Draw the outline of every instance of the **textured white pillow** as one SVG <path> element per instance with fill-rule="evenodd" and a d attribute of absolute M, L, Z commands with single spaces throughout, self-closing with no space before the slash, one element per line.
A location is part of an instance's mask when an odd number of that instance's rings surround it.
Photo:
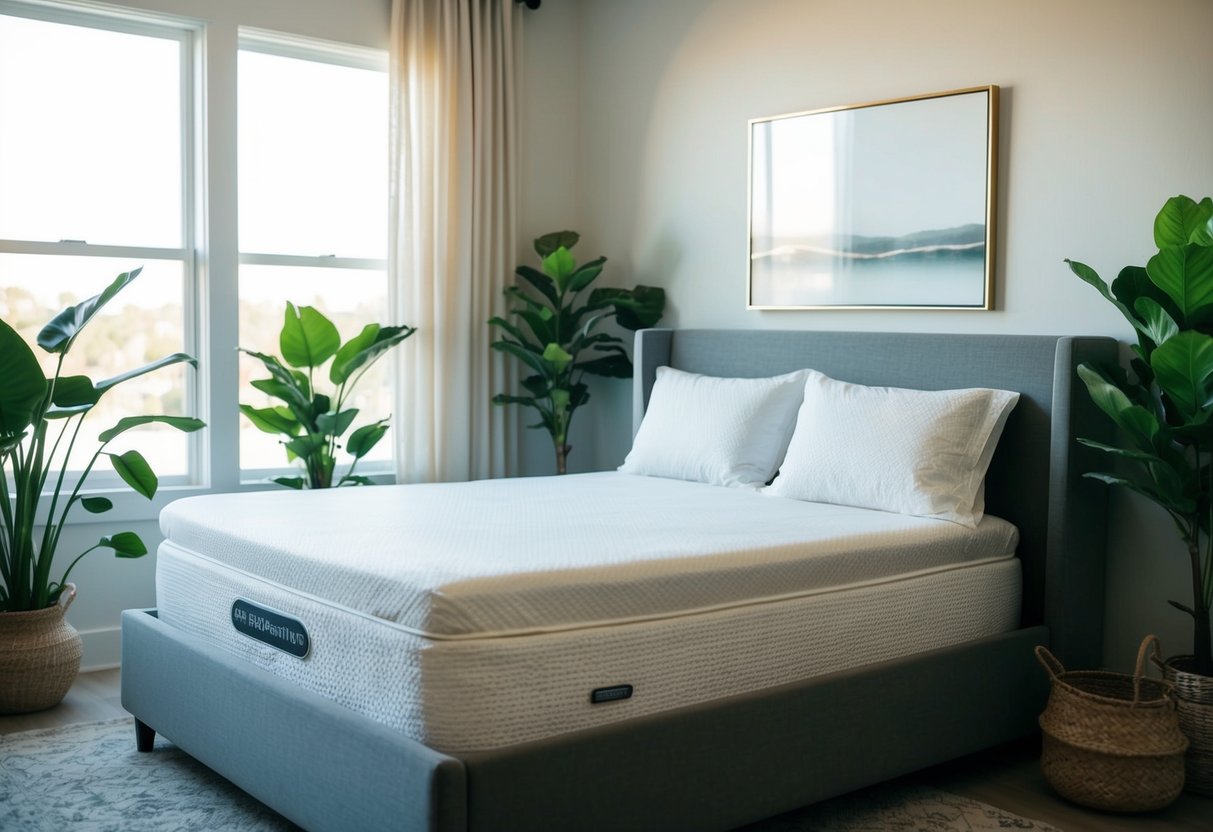
<path fill-rule="evenodd" d="M 765 493 L 800 500 L 848 505 L 947 520 L 975 528 L 984 511 L 982 482 L 1007 418 L 1019 397 L 1019 393 L 988 389 L 929 391 L 865 386 L 841 382 L 816 373 L 808 377 L 793 436 L 778 477 Z"/>
<path fill-rule="evenodd" d="M 690 373 L 659 366 L 648 406 L 631 450 L 619 470 L 623 472 L 729 486 L 757 488 L 770 481 L 782 460 L 794 427 L 808 370 L 767 378 L 721 378 Z"/>

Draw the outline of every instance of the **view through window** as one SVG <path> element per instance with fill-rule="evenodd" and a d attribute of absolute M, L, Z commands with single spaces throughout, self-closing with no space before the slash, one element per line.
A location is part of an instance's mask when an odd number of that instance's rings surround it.
<path fill-rule="evenodd" d="M 79 337 L 63 369 L 63 375 L 86 374 L 97 382 L 176 352 L 193 352 L 198 339 L 187 317 L 187 299 L 193 292 L 189 154 L 191 31 L 60 10 L 4 5 L 0 7 L 0 316 L 22 334 L 38 355 L 49 377 L 57 359 L 34 345 L 39 329 L 64 307 L 101 292 L 118 274 L 142 266 L 143 272 Z M 140 414 L 193 414 L 194 370 L 178 365 L 135 379 L 107 394 L 84 422 L 71 467 L 81 469 L 96 448 L 96 436 L 124 416 Z M 108 449 L 120 452 L 136 446 L 161 476 L 184 478 L 191 474 L 191 436 L 152 426 L 122 435 Z"/>
<path fill-rule="evenodd" d="M 244 35 L 238 66 L 239 233 L 239 342 L 243 348 L 279 355 L 278 334 L 282 326 L 286 301 L 315 307 L 336 324 L 345 342 L 369 323 L 389 324 L 386 270 L 388 187 L 387 155 L 387 77 L 382 56 L 361 50 L 309 49 L 306 45 Z M 350 404 L 361 411 L 353 428 L 393 414 L 388 374 L 389 359 L 384 359 L 363 378 Z M 261 432 L 242 417 L 240 428 L 240 465 L 247 472 L 287 467 L 285 451 L 274 436 Z M 240 401 L 259 408 L 279 404 L 248 384 L 267 375 L 258 361 L 243 355 L 240 360 Z M 392 448 L 390 433 L 359 466 L 359 473 L 386 467 Z M 349 458 L 340 456 L 339 471 Z"/>

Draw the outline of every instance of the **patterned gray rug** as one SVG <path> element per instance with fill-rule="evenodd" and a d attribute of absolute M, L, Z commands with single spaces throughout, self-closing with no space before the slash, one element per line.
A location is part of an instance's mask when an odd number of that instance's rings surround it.
<path fill-rule="evenodd" d="M 238 829 L 242 832 L 283 832 L 296 827 L 157 736 L 155 754 L 136 753 L 131 720 L 123 719 L 0 736 L 0 830 L 31 832 L 164 832 Z M 865 790 L 745 828 L 745 832 L 981 832 L 997 830 L 1030 830 L 1060 832 L 1055 827 L 1018 817 L 977 801 L 923 787 L 895 786 Z"/>

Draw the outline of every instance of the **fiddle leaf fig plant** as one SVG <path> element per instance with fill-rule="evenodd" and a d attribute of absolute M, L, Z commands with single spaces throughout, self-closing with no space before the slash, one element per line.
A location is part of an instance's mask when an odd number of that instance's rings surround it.
<path fill-rule="evenodd" d="M 336 326 L 316 308 L 287 303 L 279 342 L 282 358 L 250 350 L 240 350 L 261 362 L 270 377 L 251 382 L 252 386 L 283 404 L 262 408 L 242 403 L 238 409 L 261 431 L 281 437 L 289 461 L 301 461 L 305 476 L 273 478 L 274 483 L 296 489 L 373 484 L 369 478 L 354 473 L 357 465 L 386 434 L 390 418 L 380 419 L 355 429 L 344 442 L 344 450 L 353 458 L 349 468 L 337 481 L 333 482 L 340 442 L 359 414 L 358 408 L 345 407 L 355 387 L 369 369 L 390 350 L 417 331 L 412 327 L 369 324 L 343 344 Z M 327 374 L 335 389 L 330 393 L 320 393 L 316 386 L 316 371 L 331 361 Z"/>
<path fill-rule="evenodd" d="M 137 534 L 128 531 L 105 536 L 74 559 L 57 579 L 53 579 L 53 564 L 69 513 L 77 505 L 92 514 L 102 514 L 114 508 L 110 498 L 82 493 L 86 482 L 98 461 L 105 455 L 120 479 L 149 500 L 155 495 L 159 480 L 146 459 L 135 449 L 119 453 L 107 449 L 114 439 L 132 429 L 156 422 L 187 433 L 201 429 L 205 423 L 192 417 L 159 415 L 125 417 L 98 435 L 99 444 L 81 473 L 70 479 L 68 470 L 83 420 L 107 392 L 129 380 L 174 364 L 197 365 L 194 358 L 179 352 L 136 369 L 96 382 L 83 375 L 62 375 L 64 363 L 78 337 L 96 314 L 139 275 L 140 268 L 119 275 L 102 293 L 62 311 L 39 332 L 36 345 L 56 358 L 54 376 L 46 379 L 34 352 L 10 324 L 0 319 L 0 612 L 33 611 L 56 604 L 76 563 L 96 549 L 110 549 L 121 559 L 145 556 L 147 547 Z"/>
<path fill-rule="evenodd" d="M 1066 260 L 1073 272 L 1115 305 L 1133 327 L 1137 338 L 1128 372 L 1123 367 L 1080 365 L 1078 372 L 1096 405 L 1120 428 L 1120 438 L 1115 445 L 1079 440 L 1117 460 L 1116 471 L 1085 475 L 1133 491 L 1162 507 L 1171 517 L 1189 557 L 1193 592 L 1190 604 L 1174 600 L 1168 603 L 1194 618 L 1194 673 L 1213 677 L 1213 638 L 1210 627 L 1210 609 L 1213 604 L 1213 429 L 1213 199 L 1195 200 L 1182 195 L 1168 199 L 1154 221 L 1154 237 L 1158 250 L 1144 266 L 1126 266 L 1109 286 L 1087 264 Z"/>
<path fill-rule="evenodd" d="M 522 380 L 523 394 L 497 394 L 492 401 L 497 405 L 517 404 L 537 410 L 540 421 L 527 427 L 547 429 L 554 445 L 558 475 L 567 472 L 568 434 L 573 413 L 590 400 L 585 374 L 621 378 L 632 377 L 633 368 L 622 338 L 596 329 L 611 318 L 624 329 L 633 331 L 655 325 L 664 314 L 665 296 L 664 289 L 639 285 L 632 288 L 589 288 L 601 273 L 607 258 L 599 257 L 578 266 L 570 251 L 580 239 L 573 230 L 545 234 L 533 242 L 542 270 L 521 264 L 515 273 L 532 291 L 512 285 L 504 293 L 514 304 L 508 313 L 516 320 L 494 317 L 488 323 L 503 333 L 490 347 L 520 361 L 529 372 Z"/>

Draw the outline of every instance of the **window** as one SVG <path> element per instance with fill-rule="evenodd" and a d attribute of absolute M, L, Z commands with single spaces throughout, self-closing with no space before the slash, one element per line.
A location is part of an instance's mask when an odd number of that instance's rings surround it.
<path fill-rule="evenodd" d="M 0 2 L 0 314 L 32 343 L 39 328 L 63 307 L 98 293 L 120 273 L 142 265 L 144 273 L 89 327 L 69 357 L 64 374 L 84 373 L 99 381 L 176 351 L 198 354 L 193 299 L 195 290 L 192 146 L 193 30 L 135 16 L 110 17 L 59 8 Z M 96 448 L 91 439 L 125 415 L 153 413 L 193 414 L 197 393 L 193 370 L 179 365 L 133 380 L 106 396 L 84 422 L 76 459 Z M 146 454 L 165 482 L 184 482 L 198 477 L 196 436 L 148 427 L 113 442 L 116 451 L 125 440 Z M 54 360 L 36 348 L 49 374 Z"/>
<path fill-rule="evenodd" d="M 238 67 L 239 315 L 239 339 L 241 347 L 277 354 L 285 302 L 314 306 L 335 322 L 345 341 L 370 322 L 389 323 L 386 266 L 388 197 L 388 87 L 385 56 L 370 50 L 325 45 L 242 29 Z M 285 453 L 275 438 L 242 421 L 240 427 L 240 460 L 246 476 L 255 478 L 285 466 Z M 382 361 L 362 381 L 352 405 L 361 410 L 355 426 L 392 414 L 387 361 Z M 242 356 L 240 367 L 240 401 L 262 408 L 272 401 L 249 386 L 250 380 L 265 376 L 258 362 Z M 384 468 L 391 457 L 391 439 L 384 439 L 358 469 Z"/>

